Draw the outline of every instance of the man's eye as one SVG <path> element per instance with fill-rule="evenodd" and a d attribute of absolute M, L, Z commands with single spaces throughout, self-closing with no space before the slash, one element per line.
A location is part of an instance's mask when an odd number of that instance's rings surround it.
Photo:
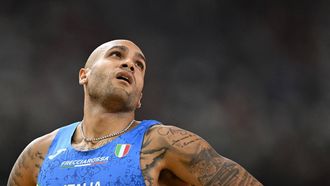
<path fill-rule="evenodd" d="M 111 58 L 112 57 L 116 57 L 121 58 L 122 56 L 122 54 L 121 53 L 117 51 L 114 51 L 110 53 Z"/>
<path fill-rule="evenodd" d="M 143 70 L 144 68 L 144 64 L 141 62 L 137 62 L 136 64 L 139 68 Z"/>

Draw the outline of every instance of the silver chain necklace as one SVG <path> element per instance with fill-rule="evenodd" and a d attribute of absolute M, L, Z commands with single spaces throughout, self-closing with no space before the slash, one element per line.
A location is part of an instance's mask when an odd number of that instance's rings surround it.
<path fill-rule="evenodd" d="M 87 142 L 96 142 L 109 138 L 120 135 L 121 134 L 126 132 L 131 126 L 134 122 L 135 120 L 133 119 L 127 126 L 127 127 L 122 130 L 118 132 L 112 133 L 101 137 L 93 138 L 87 138 L 84 133 L 83 124 L 81 121 L 81 128 L 83 140 Z"/>

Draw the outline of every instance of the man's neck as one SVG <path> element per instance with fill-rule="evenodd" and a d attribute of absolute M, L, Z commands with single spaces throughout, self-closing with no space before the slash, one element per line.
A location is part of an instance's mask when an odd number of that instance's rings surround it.
<path fill-rule="evenodd" d="M 134 111 L 128 112 L 124 112 L 114 113 L 110 112 L 99 106 L 100 107 L 86 107 L 85 105 L 84 112 L 83 123 L 84 127 L 85 135 L 90 138 L 99 137 L 112 133 L 114 133 L 122 130 L 133 120 L 135 115 Z"/>

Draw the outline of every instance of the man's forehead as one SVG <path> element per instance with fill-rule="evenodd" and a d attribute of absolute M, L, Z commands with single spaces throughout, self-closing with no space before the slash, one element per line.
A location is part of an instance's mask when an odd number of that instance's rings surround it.
<path fill-rule="evenodd" d="M 141 50 L 136 44 L 131 41 L 127 40 L 112 40 L 114 41 L 110 41 L 103 44 L 99 47 L 98 48 L 102 50 L 107 50 L 117 46 L 124 46 L 130 49 L 134 49 L 143 54 Z"/>

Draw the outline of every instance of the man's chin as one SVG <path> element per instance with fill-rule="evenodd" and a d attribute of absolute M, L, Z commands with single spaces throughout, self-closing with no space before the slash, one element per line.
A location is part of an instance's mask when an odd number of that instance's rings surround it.
<path fill-rule="evenodd" d="M 112 94 L 104 97 L 104 99 L 102 99 L 102 103 L 101 103 L 103 107 L 112 112 L 126 112 L 133 111 L 134 109 L 134 105 L 131 98 L 130 97 L 127 92 L 119 91 L 117 92 Z"/>
<path fill-rule="evenodd" d="M 128 92 L 127 88 L 123 87 L 118 86 L 120 87 L 113 87 L 110 92 L 107 93 L 107 96 L 122 97 L 125 99 L 125 97 L 129 97 L 129 90 Z"/>

